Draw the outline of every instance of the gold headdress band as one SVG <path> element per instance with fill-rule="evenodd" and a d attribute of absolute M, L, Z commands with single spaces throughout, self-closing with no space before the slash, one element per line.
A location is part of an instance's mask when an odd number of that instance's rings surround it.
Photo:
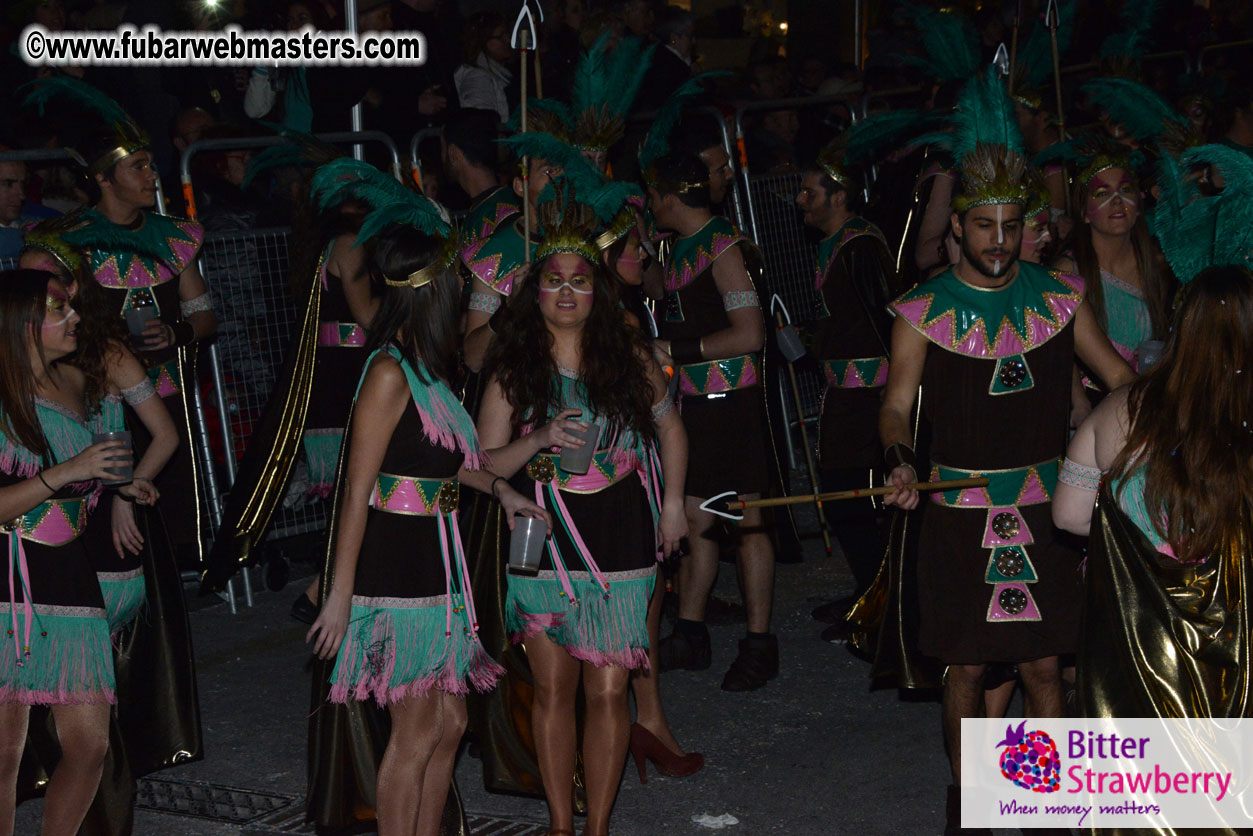
<path fill-rule="evenodd" d="M 1013 204 L 1025 208 L 1032 202 L 1032 190 L 1026 181 L 1027 163 L 1022 155 L 1002 145 L 978 143 L 973 151 L 967 154 L 961 162 L 962 193 L 954 198 L 952 203 L 954 210 L 960 214 L 972 208 L 986 205 Z"/>
<path fill-rule="evenodd" d="M 598 259 L 601 248 L 596 244 L 574 234 L 569 235 L 558 235 L 551 238 L 547 237 L 537 246 L 535 257 L 537 262 L 552 255 L 564 253 L 569 253 L 578 255 L 591 263 L 595 263 Z"/>
<path fill-rule="evenodd" d="M 1106 154 L 1098 154 L 1080 173 L 1078 182 L 1082 183 L 1085 188 L 1096 175 L 1105 170 L 1112 168 L 1121 168 L 1129 172 L 1132 177 L 1136 179 L 1136 173 L 1129 158 Z"/>
<path fill-rule="evenodd" d="M 148 148 L 150 144 L 144 139 L 140 138 L 134 140 L 124 141 L 116 147 L 97 158 L 87 169 L 88 176 L 91 177 L 106 170 L 132 154 Z"/>
<path fill-rule="evenodd" d="M 596 249 L 603 252 L 629 233 L 636 225 L 636 215 L 633 207 L 628 205 L 618 214 L 610 224 L 594 241 Z"/>
<path fill-rule="evenodd" d="M 404 280 L 395 281 L 384 277 L 384 283 L 389 286 L 419 288 L 428 284 L 438 277 L 451 267 L 455 260 L 457 252 L 455 236 L 450 235 L 445 241 L 440 256 L 433 262 L 408 274 Z"/>

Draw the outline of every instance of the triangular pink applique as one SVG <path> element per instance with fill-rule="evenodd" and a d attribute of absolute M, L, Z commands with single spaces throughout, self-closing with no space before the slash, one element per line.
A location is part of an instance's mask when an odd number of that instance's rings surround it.
<path fill-rule="evenodd" d="M 963 354 L 986 357 L 990 355 L 991 351 L 986 331 L 986 323 L 980 318 L 956 343 L 956 351 Z M 944 317 L 951 321 L 955 320 L 955 312 L 951 310 L 946 313 Z M 941 342 L 941 346 L 948 344 Z"/>
<path fill-rule="evenodd" d="M 859 372 L 855 363 L 849 362 L 847 366 L 844 378 L 842 382 L 842 388 L 862 388 L 866 385 L 862 377 Z"/>
<path fill-rule="evenodd" d="M 1020 505 L 1041 504 L 1049 501 L 1048 493 L 1036 469 L 1032 467 L 1027 478 L 1018 503 Z"/>
<path fill-rule="evenodd" d="M 1007 317 L 1002 322 L 991 353 L 998 357 L 1022 353 L 1025 349 L 1022 339 Z"/>
<path fill-rule="evenodd" d="M 990 495 L 984 487 L 974 487 L 961 490 L 956 505 L 964 507 L 986 507 L 991 505 Z"/>
<path fill-rule="evenodd" d="M 895 307 L 900 315 L 910 322 L 921 328 L 928 310 L 934 297 L 929 294 L 918 298 L 897 302 Z"/>

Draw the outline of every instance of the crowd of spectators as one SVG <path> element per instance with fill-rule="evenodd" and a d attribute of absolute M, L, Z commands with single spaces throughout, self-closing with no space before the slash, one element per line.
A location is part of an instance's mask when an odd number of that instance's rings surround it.
<path fill-rule="evenodd" d="M 234 23 L 253 30 L 345 29 L 342 0 L 181 0 L 24 0 L 11 4 L 0 37 L 8 46 L 0 63 L 0 146 L 17 149 L 56 148 L 71 144 L 81 113 L 39 115 L 21 105 L 25 83 L 59 72 L 86 81 L 118 101 L 149 133 L 170 211 L 178 212 L 178 156 L 196 139 L 268 135 L 279 129 L 314 132 L 349 130 L 353 105 L 362 104 L 364 128 L 388 133 L 404 154 L 414 133 L 438 125 L 459 108 L 492 111 L 503 124 L 517 111 L 521 95 L 519 55 L 510 42 L 517 4 L 479 0 L 357 0 L 357 30 L 419 30 L 427 34 L 428 60 L 422 67 L 72 67 L 52 69 L 27 66 L 16 53 L 16 37 L 27 24 L 38 23 L 51 31 L 106 30 L 124 23 L 206 31 Z M 715 68 L 702 54 L 701 40 L 734 41 L 746 48 L 716 53 L 743 56 L 729 74 L 709 83 L 711 101 L 728 114 L 739 103 L 817 96 L 847 96 L 848 102 L 752 111 L 745 122 L 746 148 L 754 173 L 795 170 L 813 158 L 823 144 L 848 125 L 867 92 L 873 109 L 936 101 L 935 91 L 906 57 L 922 51 L 909 3 L 868 3 L 863 68 L 853 63 L 845 18 L 829 19 L 831 49 L 789 51 L 786 24 L 750 3 L 729 6 L 706 18 L 656 0 L 558 0 L 548 3 L 531 69 L 531 95 L 567 97 L 580 54 L 601 36 L 642 38 L 658 44 L 636 108 L 649 113 L 695 72 Z M 1230 71 L 1235 51 L 1217 52 L 1204 75 L 1182 73 L 1203 46 L 1253 38 L 1253 5 L 1242 2 L 1214 2 L 1207 8 L 1181 0 L 1161 4 L 1146 52 L 1184 52 L 1188 61 L 1144 62 L 1145 79 L 1175 104 L 1187 99 L 1208 140 L 1223 136 L 1231 127 L 1232 101 L 1240 98 L 1247 82 Z M 290 202 L 287 182 L 269 183 L 267 195 L 241 191 L 250 151 L 202 155 L 192 178 L 206 191 L 204 202 L 252 223 L 282 224 Z M 59 212 L 81 201 L 69 169 L 62 165 L 19 166 L 8 162 L 0 171 L 0 226 L 13 227 L 17 214 L 33 218 L 45 208 Z M 983 4 L 969 11 L 986 58 L 1011 40 L 1018 6 L 1021 38 L 1042 23 L 1044 0 Z M 1064 65 L 1085 65 L 1119 18 L 1123 0 L 1082 0 Z M 433 136 L 420 146 L 425 190 L 456 210 L 468 199 L 444 176 L 440 146 Z M 1081 74 L 1065 76 L 1069 126 L 1096 121 L 1075 94 Z M 630 149 L 621 148 L 616 161 L 629 165 Z"/>

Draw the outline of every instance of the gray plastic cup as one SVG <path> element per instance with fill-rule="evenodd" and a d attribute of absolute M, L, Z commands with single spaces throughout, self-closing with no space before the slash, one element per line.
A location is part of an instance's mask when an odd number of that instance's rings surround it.
<path fill-rule="evenodd" d="M 128 330 L 134 344 L 141 348 L 145 347 L 145 331 L 149 323 L 158 318 L 155 307 L 150 305 L 137 308 L 127 309 L 124 314 Z"/>
<path fill-rule="evenodd" d="M 514 574 L 533 576 L 538 573 L 547 536 L 547 524 L 543 519 L 530 517 L 516 516 L 514 520 L 514 526 L 510 539 L 508 571 Z"/>
<path fill-rule="evenodd" d="M 787 363 L 794 363 L 806 355 L 806 350 L 795 327 L 790 324 L 777 329 L 777 342 L 781 353 Z"/>
<path fill-rule="evenodd" d="M 1165 342 L 1160 340 L 1144 340 L 1137 347 L 1135 352 L 1137 372 L 1142 374 L 1152 368 L 1159 361 L 1165 346 Z"/>
<path fill-rule="evenodd" d="M 127 485 L 133 481 L 133 461 L 132 463 L 109 468 L 108 472 L 114 474 L 114 479 L 100 482 L 102 485 L 112 487 Z M 130 431 L 118 431 L 106 433 L 94 433 L 92 445 L 112 441 L 120 441 L 125 443 L 128 453 L 133 453 L 131 435 Z M 115 457 L 110 461 L 117 461 Z"/>
<path fill-rule="evenodd" d="M 583 430 L 566 430 L 569 434 L 581 439 L 585 442 L 581 447 L 562 447 L 560 458 L 560 468 L 570 474 L 587 474 L 599 440 L 599 425 L 593 422 L 588 422 Z"/>

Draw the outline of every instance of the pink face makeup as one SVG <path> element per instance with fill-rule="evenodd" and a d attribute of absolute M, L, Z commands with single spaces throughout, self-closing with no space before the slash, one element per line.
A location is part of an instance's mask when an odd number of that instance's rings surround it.
<path fill-rule="evenodd" d="M 586 262 L 580 261 L 580 266 L 572 270 L 568 276 L 564 276 L 554 268 L 546 268 L 540 277 L 539 292 L 544 293 L 556 293 L 566 288 L 577 294 L 584 295 L 593 295 L 591 271 Z"/>
<path fill-rule="evenodd" d="M 1099 175 L 1093 179 L 1090 188 L 1089 208 L 1086 213 L 1091 217 L 1104 210 L 1117 198 L 1121 198 L 1124 205 L 1133 210 L 1137 208 L 1137 203 L 1134 184 L 1129 175 L 1124 171 L 1116 186 L 1110 184 Z"/>

